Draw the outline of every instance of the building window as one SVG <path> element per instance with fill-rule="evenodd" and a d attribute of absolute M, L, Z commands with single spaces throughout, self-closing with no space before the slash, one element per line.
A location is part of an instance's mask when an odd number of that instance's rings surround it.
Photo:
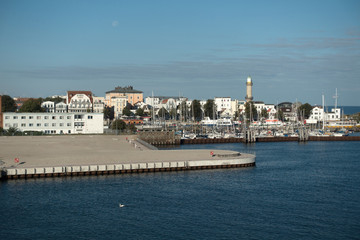
<path fill-rule="evenodd" d="M 26 116 L 21 116 L 21 119 L 26 119 Z"/>
<path fill-rule="evenodd" d="M 22 122 L 21 127 L 26 127 L 26 125 L 27 124 L 23 123 Z"/>
<path fill-rule="evenodd" d="M 52 116 L 52 119 L 55 120 L 56 118 L 56 116 Z"/>
<path fill-rule="evenodd" d="M 8 125 L 6 122 L 5 127 L 9 127 L 9 123 Z"/>
<path fill-rule="evenodd" d="M 5 116 L 5 119 L 10 119 L 10 116 Z"/>
<path fill-rule="evenodd" d="M 18 127 L 18 125 L 19 124 L 15 123 L 14 122 L 13 127 L 17 128 L 15 127 Z"/>
<path fill-rule="evenodd" d="M 37 116 L 37 119 L 41 119 L 41 116 Z"/>
<path fill-rule="evenodd" d="M 52 126 L 55 127 L 56 125 L 56 123 L 52 123 Z"/>
<path fill-rule="evenodd" d="M 44 116 L 44 119 L 49 119 L 49 116 Z"/>
<path fill-rule="evenodd" d="M 29 123 L 29 127 L 33 127 L 33 123 Z"/>
<path fill-rule="evenodd" d="M 67 116 L 67 119 L 71 119 L 71 116 Z"/>
<path fill-rule="evenodd" d="M 18 117 L 17 116 L 13 116 L 13 119 L 18 119 Z"/>
<path fill-rule="evenodd" d="M 33 119 L 33 116 L 29 116 L 29 119 Z"/>
<path fill-rule="evenodd" d="M 59 124 L 60 126 L 64 126 L 64 124 L 62 123 Z"/>
<path fill-rule="evenodd" d="M 64 116 L 60 116 L 60 119 L 64 119 Z"/>
<path fill-rule="evenodd" d="M 37 127 L 41 127 L 41 123 L 37 123 Z"/>
<path fill-rule="evenodd" d="M 93 119 L 93 117 L 94 116 L 90 115 L 89 114 L 88 119 Z"/>
<path fill-rule="evenodd" d="M 71 126 L 71 123 L 67 123 L 67 126 Z"/>

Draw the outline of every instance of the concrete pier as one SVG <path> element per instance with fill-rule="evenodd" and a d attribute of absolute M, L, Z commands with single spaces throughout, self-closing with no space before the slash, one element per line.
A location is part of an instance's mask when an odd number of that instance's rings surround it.
<path fill-rule="evenodd" d="M 200 169 L 255 166 L 255 156 L 251 154 L 244 154 L 233 151 L 217 150 L 152 150 L 145 143 L 136 141 L 136 136 L 129 136 L 80 135 L 76 136 L 52 136 L 0 137 L 0 144 L 1 160 L 6 163 L 2 165 L 2 179 L 10 179 L 40 177 L 51 177 L 106 174 L 136 173 L 145 172 L 170 171 L 176 171 Z"/>

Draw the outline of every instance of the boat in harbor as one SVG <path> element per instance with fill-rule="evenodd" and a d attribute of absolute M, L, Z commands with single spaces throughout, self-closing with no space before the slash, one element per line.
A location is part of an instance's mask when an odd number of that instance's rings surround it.
<path fill-rule="evenodd" d="M 202 120 L 201 120 L 200 124 L 203 126 L 214 126 L 218 123 L 216 122 L 218 121 L 210 119 L 209 117 L 206 117 Z"/>

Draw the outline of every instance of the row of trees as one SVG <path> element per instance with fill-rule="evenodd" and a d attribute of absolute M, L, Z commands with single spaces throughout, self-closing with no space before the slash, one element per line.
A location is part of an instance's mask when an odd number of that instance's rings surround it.
<path fill-rule="evenodd" d="M 48 97 L 43 99 L 44 98 L 31 98 L 23 103 L 23 104 L 20 109 L 17 109 L 17 106 L 14 100 L 14 99 L 7 95 L 3 95 L 2 97 L 1 95 L 2 101 L 2 111 L 5 112 L 16 112 L 14 111 L 23 112 L 45 112 L 45 109 L 41 107 L 41 104 L 46 101 L 51 101 L 56 103 L 54 104 L 56 104 L 63 101 L 63 99 L 59 97 L 55 98 Z"/>

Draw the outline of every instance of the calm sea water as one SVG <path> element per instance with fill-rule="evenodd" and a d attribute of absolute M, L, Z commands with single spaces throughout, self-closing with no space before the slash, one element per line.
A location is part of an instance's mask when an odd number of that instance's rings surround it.
<path fill-rule="evenodd" d="M 257 156 L 257 166 L 252 168 L 137 174 L 19 180 L 0 182 L 0 239 L 360 239 L 360 142 L 311 142 L 304 144 L 290 143 L 257 143 L 253 145 L 233 144 L 203 145 L 185 145 L 180 148 L 200 148 L 225 149 L 250 152 L 255 152 Z M 119 208 L 119 203 L 126 204 L 124 208 Z"/>

